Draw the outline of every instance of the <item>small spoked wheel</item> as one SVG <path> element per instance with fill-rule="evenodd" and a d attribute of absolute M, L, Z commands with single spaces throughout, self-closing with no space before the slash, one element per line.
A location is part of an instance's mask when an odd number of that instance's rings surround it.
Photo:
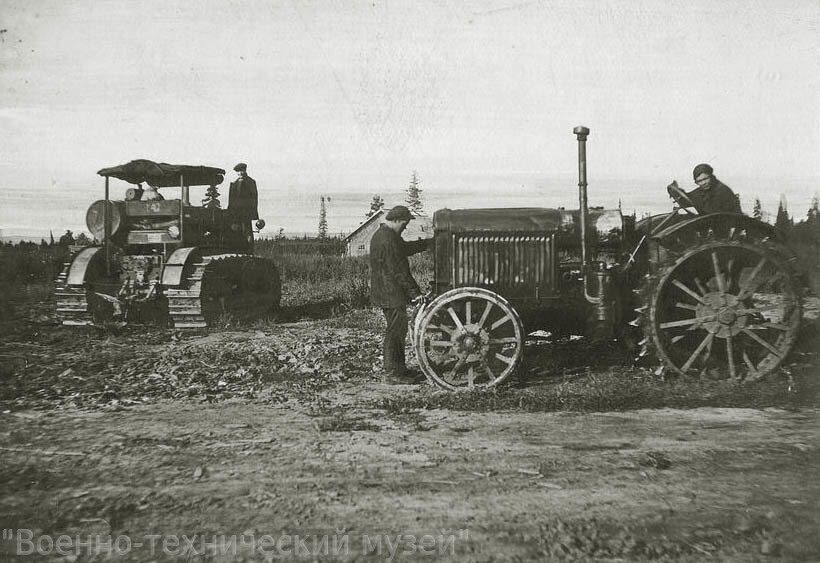
<path fill-rule="evenodd" d="M 740 379 L 756 379 L 772 371 L 783 361 L 795 343 L 801 319 L 801 301 L 795 278 L 784 264 L 779 255 L 763 246 L 744 243 L 716 242 L 700 246 L 684 254 L 663 272 L 650 304 L 650 332 L 660 358 L 675 371 L 682 374 L 696 373 Z"/>
<path fill-rule="evenodd" d="M 428 304 L 418 315 L 414 324 L 414 342 L 420 367 L 430 381 L 439 386 L 453 390 L 478 387 L 491 387 L 499 384 L 514 372 L 523 355 L 524 331 L 520 318 L 515 310 L 504 298 L 493 292 L 482 288 L 464 287 L 447 291 Z"/>

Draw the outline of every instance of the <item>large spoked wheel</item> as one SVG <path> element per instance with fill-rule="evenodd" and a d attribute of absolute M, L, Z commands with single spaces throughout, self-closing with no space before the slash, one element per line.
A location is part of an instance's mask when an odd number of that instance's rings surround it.
<path fill-rule="evenodd" d="M 706 244 L 684 254 L 662 273 L 650 303 L 649 318 L 649 332 L 661 360 L 679 374 L 695 373 L 741 379 L 756 379 L 774 370 L 790 352 L 798 335 L 802 309 L 795 278 L 778 255 L 764 246 L 724 241 Z"/>
<path fill-rule="evenodd" d="M 522 357 L 524 344 L 524 330 L 517 312 L 504 298 L 493 292 L 482 288 L 463 287 L 450 290 L 437 297 L 420 312 L 415 321 L 414 341 L 420 367 L 431 382 L 442 387 L 453 390 L 477 387 L 492 387 L 502 382 L 514 372 Z"/>

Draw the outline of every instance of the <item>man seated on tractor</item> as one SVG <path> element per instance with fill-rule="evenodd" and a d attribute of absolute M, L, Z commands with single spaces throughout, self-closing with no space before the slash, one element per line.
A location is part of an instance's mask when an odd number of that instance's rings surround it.
<path fill-rule="evenodd" d="M 697 188 L 687 193 L 679 188 L 676 181 L 672 182 L 667 188 L 670 195 L 684 207 L 693 207 L 701 214 L 706 214 L 724 212 L 740 214 L 742 213 L 737 195 L 727 186 L 718 180 L 713 174 L 713 168 L 708 164 L 703 163 L 697 165 L 692 172 Z"/>
<path fill-rule="evenodd" d="M 148 183 L 146 188 L 142 191 L 141 200 L 144 201 L 159 201 L 164 200 L 164 197 L 158 192 L 157 187 L 152 185 Z"/>

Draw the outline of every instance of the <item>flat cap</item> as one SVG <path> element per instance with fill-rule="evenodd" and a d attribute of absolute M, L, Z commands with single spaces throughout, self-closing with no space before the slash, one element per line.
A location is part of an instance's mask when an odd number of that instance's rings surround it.
<path fill-rule="evenodd" d="M 704 174 L 713 175 L 713 169 L 710 165 L 705 163 L 701 163 L 694 167 L 693 172 L 693 178 L 697 178 L 699 175 Z"/>
<path fill-rule="evenodd" d="M 246 171 L 247 167 L 248 166 L 244 163 L 239 163 L 235 165 L 233 169 L 235 171 Z"/>
<path fill-rule="evenodd" d="M 388 211 L 386 216 L 386 220 L 390 221 L 397 220 L 410 220 L 415 219 L 407 207 L 402 205 L 397 205 Z"/>

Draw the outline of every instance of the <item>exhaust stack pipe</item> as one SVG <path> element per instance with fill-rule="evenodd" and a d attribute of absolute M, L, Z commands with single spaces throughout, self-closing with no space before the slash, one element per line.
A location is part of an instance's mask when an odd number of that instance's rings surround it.
<path fill-rule="evenodd" d="M 582 126 L 578 126 L 573 129 L 573 133 L 577 136 L 578 143 L 579 189 L 581 252 L 582 266 L 585 273 L 588 265 L 587 258 L 587 238 L 586 234 L 587 230 L 588 205 L 587 186 L 586 155 L 586 139 L 590 132 L 589 128 Z"/>
<path fill-rule="evenodd" d="M 579 192 L 579 201 L 580 209 L 579 213 L 581 245 L 581 256 L 584 284 L 584 295 L 588 302 L 595 304 L 601 304 L 603 301 L 604 285 L 603 276 L 599 274 L 599 293 L 598 297 L 592 297 L 588 291 L 588 279 L 590 274 L 587 253 L 588 249 L 587 234 L 588 210 L 586 152 L 586 141 L 591 129 L 584 126 L 578 126 L 572 129 L 578 140 Z"/>

